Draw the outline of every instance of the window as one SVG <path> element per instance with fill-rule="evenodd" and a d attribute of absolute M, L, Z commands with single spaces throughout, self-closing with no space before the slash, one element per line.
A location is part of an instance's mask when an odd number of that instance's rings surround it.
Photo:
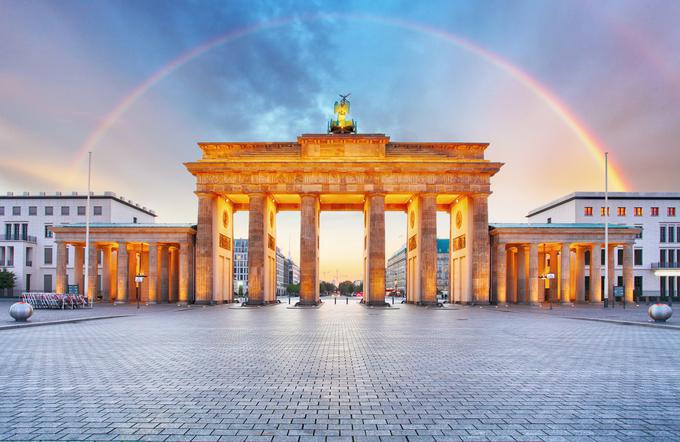
<path fill-rule="evenodd" d="M 601 250 L 601 255 L 600 259 L 601 263 L 601 266 L 604 266 L 605 264 L 605 250 L 603 247 Z"/>
<path fill-rule="evenodd" d="M 642 254 L 643 250 L 641 249 L 634 249 L 634 265 L 637 266 L 642 266 L 643 260 L 643 256 Z"/>
<path fill-rule="evenodd" d="M 657 207 L 651 207 L 651 216 L 657 217 L 658 215 L 659 217 L 659 208 Z"/>
<path fill-rule="evenodd" d="M 53 248 L 51 247 L 45 247 L 44 250 L 44 264 L 47 265 L 51 265 L 53 262 Z"/>
<path fill-rule="evenodd" d="M 53 214 L 53 207 L 51 206 L 47 206 L 44 208 L 44 212 L 45 216 L 52 216 Z"/>
<path fill-rule="evenodd" d="M 591 207 L 584 207 L 584 216 L 593 216 L 593 208 Z"/>
<path fill-rule="evenodd" d="M 643 226 L 641 225 L 635 225 L 636 228 L 640 229 L 639 233 L 637 234 L 636 235 L 636 239 L 642 239 L 643 237 Z"/>
<path fill-rule="evenodd" d="M 634 216 L 643 216 L 643 208 L 641 207 L 635 207 L 634 210 Z"/>
<path fill-rule="evenodd" d="M 676 215 L 676 208 L 674 207 L 668 207 L 667 212 L 667 216 L 671 217 L 675 217 Z"/>
<path fill-rule="evenodd" d="M 86 214 L 86 210 L 85 206 L 78 206 L 77 209 L 77 215 L 82 216 L 84 216 Z"/>
<path fill-rule="evenodd" d="M 584 265 L 589 266 L 591 261 L 591 252 L 590 250 L 586 250 L 584 254 Z"/>
<path fill-rule="evenodd" d="M 37 206 L 29 206 L 29 216 L 36 216 L 37 214 Z"/>
<path fill-rule="evenodd" d="M 5 214 L 5 208 L 4 206 L 0 206 L 0 216 L 4 216 Z"/>
<path fill-rule="evenodd" d="M 50 274 L 46 274 L 44 275 L 43 286 L 43 291 L 46 292 L 52 292 L 52 275 Z"/>
<path fill-rule="evenodd" d="M 660 226 L 660 241 L 661 243 L 665 243 L 666 241 L 666 226 Z"/>
<path fill-rule="evenodd" d="M 94 206 L 93 209 L 93 214 L 96 216 L 101 216 L 102 214 L 102 206 Z"/>
<path fill-rule="evenodd" d="M 660 252 L 660 263 L 662 267 L 666 263 L 667 251 L 666 249 L 661 249 Z"/>
<path fill-rule="evenodd" d="M 617 265 L 623 265 L 623 250 L 622 248 L 618 248 L 616 249 L 617 255 Z"/>
<path fill-rule="evenodd" d="M 133 217 L 133 223 L 135 223 L 136 224 L 138 220 L 137 217 Z"/>
<path fill-rule="evenodd" d="M 51 238 L 53 237 L 53 233 L 49 228 L 53 225 L 49 224 L 46 224 L 44 228 L 44 237 L 47 238 Z"/>
<path fill-rule="evenodd" d="M 666 281 L 667 277 L 663 276 L 662 276 L 659 278 L 660 282 L 660 295 L 663 297 L 667 296 L 666 295 Z"/>
<path fill-rule="evenodd" d="M 600 214 L 600 216 L 605 216 L 605 207 L 601 207 Z M 608 206 L 606 209 L 606 215 L 608 216 L 610 215 L 610 211 Z"/>
<path fill-rule="evenodd" d="M 20 216 L 21 214 L 21 207 L 19 206 L 14 206 L 12 209 L 12 215 L 15 216 Z"/>
<path fill-rule="evenodd" d="M 668 226 L 668 242 L 675 242 L 675 228 L 672 226 Z"/>
<path fill-rule="evenodd" d="M 61 215 L 64 216 L 68 216 L 70 213 L 70 208 L 67 206 L 62 206 L 61 209 Z"/>
<path fill-rule="evenodd" d="M 676 239 L 679 243 L 680 241 L 680 226 L 677 226 L 676 229 Z"/>
<path fill-rule="evenodd" d="M 626 208 L 624 207 L 618 207 L 617 210 L 617 216 L 626 216 Z"/>

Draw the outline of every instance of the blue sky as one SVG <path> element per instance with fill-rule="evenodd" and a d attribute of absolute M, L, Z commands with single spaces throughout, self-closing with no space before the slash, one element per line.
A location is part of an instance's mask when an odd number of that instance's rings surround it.
<path fill-rule="evenodd" d="M 632 191 L 674 191 L 680 187 L 678 148 L 680 105 L 680 1 L 576 1 L 364 2 L 54 1 L 0 1 L 0 148 L 5 159 L 0 164 L 0 191 L 84 190 L 86 165 L 77 152 L 102 119 L 136 87 L 176 57 L 224 33 L 287 17 L 286 24 L 248 34 L 200 55 L 161 79 L 129 106 L 93 146 L 95 191 L 111 190 L 157 209 L 161 221 L 194 221 L 196 208 L 192 179 L 181 163 L 199 158 L 198 141 L 291 140 L 301 133 L 323 132 L 337 93 L 352 92 L 352 113 L 362 132 L 382 132 L 397 140 L 490 141 L 487 157 L 507 164 L 494 180 L 490 219 L 519 222 L 530 208 L 575 190 L 599 190 L 602 186 L 601 165 L 571 126 L 533 90 L 486 59 L 436 35 L 448 32 L 500 57 L 534 79 L 569 109 L 611 154 L 612 162 Z M 296 255 L 296 220 L 280 217 L 280 234 L 289 237 Z M 394 219 L 388 246 L 396 249 L 401 221 Z M 405 21 L 426 31 L 395 25 L 393 21 Z M 341 252 L 359 257 L 360 249 Z M 340 250 L 331 240 L 326 250 Z M 443 233 L 449 219 L 439 220 Z"/>

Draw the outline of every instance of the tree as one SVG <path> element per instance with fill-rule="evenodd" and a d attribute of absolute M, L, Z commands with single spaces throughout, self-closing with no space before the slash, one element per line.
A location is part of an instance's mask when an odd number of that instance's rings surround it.
<path fill-rule="evenodd" d="M 287 285 L 287 292 L 291 294 L 298 294 L 300 290 L 300 285 L 299 283 L 295 284 L 291 283 Z"/>
<path fill-rule="evenodd" d="M 355 292 L 361 292 L 365 291 L 363 289 L 363 282 L 360 282 L 360 284 L 356 286 L 355 287 Z"/>
<path fill-rule="evenodd" d="M 320 292 L 323 293 L 327 294 L 331 292 L 334 292 L 336 289 L 335 285 L 329 282 L 321 281 L 320 284 Z"/>
<path fill-rule="evenodd" d="M 241 285 L 239 285 L 238 290 L 238 295 L 239 297 L 243 297 L 243 286 Z"/>
<path fill-rule="evenodd" d="M 355 292 L 355 288 L 354 284 L 350 281 L 344 281 L 339 284 L 339 289 L 342 295 L 347 295 L 351 294 Z"/>
<path fill-rule="evenodd" d="M 14 273 L 10 271 L 3 269 L 0 272 L 0 290 L 12 289 L 15 285 L 16 277 Z"/>

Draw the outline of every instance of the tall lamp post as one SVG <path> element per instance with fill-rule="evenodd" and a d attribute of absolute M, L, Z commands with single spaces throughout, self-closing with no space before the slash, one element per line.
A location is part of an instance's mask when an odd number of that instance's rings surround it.
<path fill-rule="evenodd" d="M 142 250 L 142 245 L 140 242 L 140 249 L 138 263 L 138 269 L 137 273 L 135 277 L 136 289 L 136 293 L 137 309 L 141 308 L 140 307 L 140 286 L 143 282 L 143 281 L 146 276 L 142 272 L 141 260 L 143 251 Z"/>

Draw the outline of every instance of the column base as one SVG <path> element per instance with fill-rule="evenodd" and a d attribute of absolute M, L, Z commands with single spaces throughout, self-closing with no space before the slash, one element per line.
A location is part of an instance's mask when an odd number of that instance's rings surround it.
<path fill-rule="evenodd" d="M 322 304 L 324 302 L 320 300 L 316 302 L 312 301 L 299 301 L 293 305 L 296 307 L 301 306 L 318 306 Z"/>
<path fill-rule="evenodd" d="M 362 303 L 362 305 L 364 305 L 367 307 L 391 307 L 391 304 L 388 303 L 383 301 L 384 302 L 376 302 Z"/>
<path fill-rule="evenodd" d="M 443 307 L 443 304 L 437 301 L 419 301 L 414 303 L 414 304 L 420 306 L 428 306 Z"/>

